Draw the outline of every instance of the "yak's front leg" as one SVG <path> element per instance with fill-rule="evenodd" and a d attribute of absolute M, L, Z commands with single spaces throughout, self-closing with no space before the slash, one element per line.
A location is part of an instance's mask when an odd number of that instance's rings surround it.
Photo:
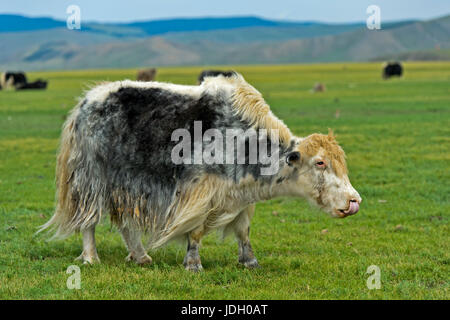
<path fill-rule="evenodd" d="M 187 239 L 188 244 L 187 245 L 187 252 L 183 264 L 186 270 L 197 272 L 201 271 L 203 269 L 199 253 L 199 249 L 201 238 L 203 235 L 203 228 L 200 228 L 189 233 Z"/>
<path fill-rule="evenodd" d="M 239 257 L 239 263 L 243 264 L 246 268 L 256 268 L 260 267 L 254 254 L 251 246 L 249 237 L 250 227 L 250 221 L 254 213 L 255 209 L 255 205 L 250 205 L 239 214 L 233 222 L 233 228 L 238 241 Z"/>
<path fill-rule="evenodd" d="M 83 250 L 81 254 L 76 260 L 80 260 L 85 264 L 90 264 L 99 263 L 100 261 L 97 252 L 95 238 L 95 229 L 96 225 L 95 224 L 81 231 L 83 236 Z"/>

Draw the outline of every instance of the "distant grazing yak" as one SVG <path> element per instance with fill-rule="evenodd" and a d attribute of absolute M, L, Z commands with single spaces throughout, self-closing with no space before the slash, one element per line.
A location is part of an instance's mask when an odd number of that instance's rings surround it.
<path fill-rule="evenodd" d="M 234 71 L 230 71 L 212 70 L 206 70 L 202 71 L 198 78 L 198 84 L 201 84 L 204 80 L 204 78 L 209 77 L 216 77 L 220 75 L 222 75 L 227 78 L 228 78 L 234 75 L 235 73 Z"/>
<path fill-rule="evenodd" d="M 41 80 L 43 79 L 39 79 L 33 82 L 27 83 L 26 83 L 16 87 L 16 90 L 20 90 L 35 89 L 46 89 L 47 85 L 47 81 Z"/>
<path fill-rule="evenodd" d="M 137 80 L 140 81 L 154 81 L 156 76 L 157 70 L 154 68 L 151 68 L 147 69 L 143 69 L 138 71 L 137 76 Z"/>
<path fill-rule="evenodd" d="M 324 92 L 326 91 L 326 87 L 325 84 L 321 83 L 316 83 L 313 88 L 313 92 Z"/>
<path fill-rule="evenodd" d="M 18 90 L 35 89 L 45 89 L 47 86 L 47 81 L 40 79 L 33 82 L 28 82 L 26 76 L 24 72 L 12 72 L 8 71 L 3 73 L 0 80 L 1 88 L 4 89 L 14 89 Z"/>
<path fill-rule="evenodd" d="M 25 73 L 23 72 L 12 72 L 8 71 L 3 73 L 0 80 L 1 86 L 4 89 L 12 88 L 16 88 L 21 86 L 27 83 L 27 79 Z"/>
<path fill-rule="evenodd" d="M 388 79 L 394 76 L 396 76 L 401 77 L 403 72 L 403 68 L 400 62 L 390 62 L 386 64 L 385 64 L 382 75 L 383 79 Z"/>

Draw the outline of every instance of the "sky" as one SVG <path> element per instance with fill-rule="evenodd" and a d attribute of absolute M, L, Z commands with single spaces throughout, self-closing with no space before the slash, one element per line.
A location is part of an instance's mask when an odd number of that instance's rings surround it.
<path fill-rule="evenodd" d="M 0 13 L 12 13 L 35 17 L 40 16 L 52 17 L 63 20 L 67 18 L 66 10 L 69 5 L 78 5 L 81 10 L 81 17 L 83 21 L 116 22 L 124 22 L 184 17 L 196 17 L 245 16 L 249 15 L 278 20 L 335 22 L 362 22 L 367 20 L 366 8 L 370 5 L 378 5 L 381 10 L 381 21 L 391 21 L 413 19 L 425 20 L 450 14 L 450 0 L 322 0 L 318 1 L 312 0 L 205 0 L 107 0 L 19 0 L 9 1 L 1 0 L 0 5 Z"/>

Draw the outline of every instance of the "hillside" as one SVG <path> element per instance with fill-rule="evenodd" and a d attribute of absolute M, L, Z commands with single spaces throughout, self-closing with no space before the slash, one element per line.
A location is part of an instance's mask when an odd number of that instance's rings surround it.
<path fill-rule="evenodd" d="M 300 23 L 278 22 L 251 17 L 233 18 L 179 19 L 131 23 L 127 24 L 88 24 L 80 31 L 73 31 L 50 25 L 46 30 L 35 30 L 0 32 L 0 68 L 7 69 L 42 70 L 50 69 L 115 68 L 150 66 L 276 63 L 295 63 L 380 60 L 384 58 L 401 57 L 409 52 L 429 52 L 428 56 L 437 58 L 446 56 L 434 54 L 435 48 L 444 49 L 450 48 L 450 15 L 442 18 L 422 22 L 418 21 L 405 21 L 383 25 L 382 30 L 370 31 L 360 24 L 342 24 L 336 25 L 310 22 Z M 422 55 L 410 55 L 414 58 Z"/>
<path fill-rule="evenodd" d="M 404 53 L 393 54 L 382 56 L 376 57 L 371 61 L 394 61 L 392 60 L 401 61 L 450 61 L 450 49 L 433 49 L 431 50 L 424 50 L 404 52 Z"/>
<path fill-rule="evenodd" d="M 317 29 L 314 35 L 334 34 L 361 26 L 361 24 L 344 24 L 340 25 L 311 22 L 293 22 L 275 21 L 254 17 L 217 17 L 213 18 L 185 18 L 142 21 L 127 23 L 82 23 L 82 32 L 103 34 L 119 38 L 134 37 L 145 37 L 175 33 L 179 33 L 202 32 L 220 30 L 231 30 L 247 28 L 270 27 L 275 27 L 295 29 Z M 16 15 L 0 14 L 0 33 L 5 32 L 22 32 L 27 31 L 48 30 L 51 38 L 53 29 L 66 27 L 66 22 L 55 20 L 51 18 L 33 18 Z"/>
<path fill-rule="evenodd" d="M 30 18 L 18 15 L 6 14 L 0 14 L 0 32 L 18 32 L 23 31 L 46 30 L 54 28 L 63 27 L 67 24 L 65 22 L 56 20 L 51 18 Z"/>

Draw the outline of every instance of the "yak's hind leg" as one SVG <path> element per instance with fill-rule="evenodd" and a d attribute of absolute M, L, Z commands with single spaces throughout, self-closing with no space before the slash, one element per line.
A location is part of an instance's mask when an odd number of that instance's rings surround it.
<path fill-rule="evenodd" d="M 254 213 L 255 209 L 255 205 L 251 205 L 241 211 L 241 212 L 235 219 L 232 223 L 232 227 L 235 233 L 236 237 L 238 241 L 239 255 L 239 263 L 243 264 L 246 268 L 258 268 L 259 265 L 255 256 L 252 249 L 249 238 L 250 226 L 250 221 Z"/>
<path fill-rule="evenodd" d="M 185 269 L 190 271 L 197 272 L 201 271 L 203 269 L 199 253 L 199 248 L 201 239 L 203 235 L 203 228 L 199 228 L 198 230 L 195 230 L 189 233 L 187 239 L 188 244 L 187 245 L 187 250 L 186 255 L 183 262 Z"/>
<path fill-rule="evenodd" d="M 152 259 L 147 253 L 145 249 L 142 244 L 141 233 L 138 229 L 126 226 L 121 226 L 120 230 L 123 239 L 129 252 L 129 254 L 126 258 L 127 261 L 135 261 L 138 265 L 150 264 L 152 263 Z"/>
<path fill-rule="evenodd" d="M 76 260 L 80 260 L 85 264 L 92 264 L 99 263 L 100 261 L 97 252 L 95 238 L 95 229 L 96 225 L 95 224 L 81 231 L 83 236 L 83 250 L 81 254 Z"/>

